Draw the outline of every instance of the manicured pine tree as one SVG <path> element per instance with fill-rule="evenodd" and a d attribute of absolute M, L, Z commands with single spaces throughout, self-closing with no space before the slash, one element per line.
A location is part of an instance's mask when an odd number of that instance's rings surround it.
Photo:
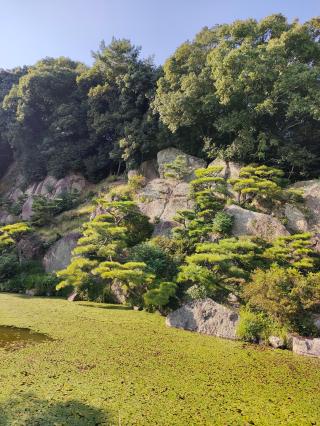
<path fill-rule="evenodd" d="M 320 266 L 320 254 L 313 248 L 312 235 L 311 233 L 303 233 L 301 234 L 296 234 L 277 238 L 273 243 L 271 247 L 267 248 L 263 254 L 264 257 L 271 262 L 276 264 L 284 268 L 293 267 L 303 272 L 315 271 Z"/>
<path fill-rule="evenodd" d="M 178 282 L 203 286 L 207 291 L 208 295 L 215 297 L 221 297 L 228 294 L 231 290 L 234 293 L 239 294 L 241 289 L 239 286 L 245 282 L 249 277 L 251 271 L 258 267 L 263 265 L 262 253 L 263 251 L 263 242 L 248 238 L 230 238 L 223 239 L 216 243 L 201 243 L 196 245 L 196 252 L 186 258 L 186 264 L 182 266 L 178 278 Z"/>
<path fill-rule="evenodd" d="M 252 203 L 256 198 L 258 201 L 265 200 L 276 200 L 281 198 L 282 192 L 281 183 L 284 173 L 282 170 L 264 165 L 260 166 L 251 165 L 241 168 L 239 175 L 239 178 L 232 178 L 227 181 L 232 185 L 233 189 L 238 195 L 238 202 L 241 204 Z"/>

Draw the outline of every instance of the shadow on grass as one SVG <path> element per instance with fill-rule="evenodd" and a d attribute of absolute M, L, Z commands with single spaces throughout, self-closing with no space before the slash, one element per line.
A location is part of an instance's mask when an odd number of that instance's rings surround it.
<path fill-rule="evenodd" d="M 102 309 L 113 310 L 132 310 L 132 308 L 128 306 L 122 305 L 108 305 L 102 304 L 100 307 L 98 303 L 96 304 L 90 304 L 82 302 L 77 302 L 78 305 L 81 306 L 96 308 Z"/>
<path fill-rule="evenodd" d="M 108 425 L 112 423 L 112 419 L 110 415 L 96 408 L 90 406 L 79 401 L 71 400 L 64 402 L 48 401 L 37 398 L 34 394 L 26 393 L 18 396 L 14 396 L 0 405 L 0 426 L 22 425 L 37 426 L 54 426 L 58 425 L 79 426 L 87 426 Z"/>

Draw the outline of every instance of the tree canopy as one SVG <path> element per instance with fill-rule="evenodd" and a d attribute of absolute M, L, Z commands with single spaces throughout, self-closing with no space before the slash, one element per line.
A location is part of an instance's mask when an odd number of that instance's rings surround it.
<path fill-rule="evenodd" d="M 167 61 L 164 66 L 164 76 L 159 79 L 154 107 L 159 113 L 162 120 L 173 132 L 186 134 L 185 146 L 195 153 L 202 147 L 210 158 L 219 155 L 227 159 L 239 160 L 243 162 L 262 161 L 271 165 L 279 165 L 294 174 L 318 174 L 320 122 L 319 107 L 320 82 L 318 77 L 320 68 L 319 19 L 313 19 L 303 24 L 296 21 L 290 24 L 283 15 L 272 15 L 258 22 L 252 19 L 203 29 L 192 42 L 183 43 Z"/>

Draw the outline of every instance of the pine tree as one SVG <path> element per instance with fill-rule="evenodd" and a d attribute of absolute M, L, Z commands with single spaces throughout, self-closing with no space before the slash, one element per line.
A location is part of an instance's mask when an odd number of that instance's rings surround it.
<path fill-rule="evenodd" d="M 124 292 L 127 302 L 132 306 L 143 306 L 143 294 L 147 291 L 148 287 L 153 281 L 155 277 L 153 274 L 146 272 L 146 264 L 142 262 L 128 262 L 124 263 L 107 261 L 99 264 L 99 266 L 92 271 L 93 275 L 97 275 L 101 277 L 104 282 L 111 287 L 112 283 L 116 281 L 121 287 Z"/>
<path fill-rule="evenodd" d="M 178 212 L 174 219 L 179 225 L 173 231 L 174 238 L 182 243 L 185 253 L 190 253 L 194 250 L 195 244 L 206 240 L 211 233 L 215 233 L 218 236 L 224 236 L 228 234 L 231 228 L 232 222 L 232 218 L 222 211 L 227 199 L 227 187 L 226 180 L 220 176 L 222 170 L 222 166 L 209 166 L 211 167 L 195 170 L 196 178 L 190 182 L 191 188 L 191 195 L 195 203 L 194 210 L 183 210 Z"/>
<path fill-rule="evenodd" d="M 293 267 L 303 272 L 314 271 L 320 266 L 320 258 L 319 253 L 314 250 L 311 233 L 304 233 L 302 234 L 296 234 L 278 238 L 273 242 L 272 246 L 266 249 L 263 255 L 269 261 L 285 268 Z"/>
<path fill-rule="evenodd" d="M 262 252 L 263 254 L 263 242 L 248 238 L 230 238 L 223 239 L 216 243 L 209 243 L 211 242 L 197 244 L 195 253 L 186 258 L 186 264 L 182 266 L 178 278 L 178 282 L 182 282 L 190 285 L 194 284 L 205 287 L 209 296 L 220 297 L 227 294 L 231 291 L 238 294 L 240 293 L 240 285 L 244 283 L 250 276 L 250 272 L 259 266 L 263 266 Z"/>
<path fill-rule="evenodd" d="M 29 225 L 25 223 L 14 223 L 16 224 L 5 225 L 7 226 L 0 227 L 0 252 L 14 245 L 22 235 L 31 231 L 31 229 Z"/>
<path fill-rule="evenodd" d="M 260 166 L 251 165 L 241 168 L 238 178 L 229 179 L 228 181 L 233 187 L 234 191 L 238 193 L 238 202 L 241 204 L 251 203 L 256 199 L 260 201 L 263 200 L 276 200 L 282 197 L 282 189 L 280 185 L 284 174 L 282 170 L 264 165 Z"/>

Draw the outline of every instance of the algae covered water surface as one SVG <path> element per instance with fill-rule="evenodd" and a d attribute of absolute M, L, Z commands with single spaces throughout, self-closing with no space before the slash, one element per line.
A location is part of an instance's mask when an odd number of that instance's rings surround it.
<path fill-rule="evenodd" d="M 300 357 L 288 351 L 257 350 L 240 342 L 229 341 L 166 327 L 164 319 L 158 315 L 124 309 L 120 306 L 78 302 L 73 303 L 58 299 L 33 298 L 4 294 L 0 294 L 0 324 L 32 330 L 29 334 L 38 333 L 47 337 L 39 342 L 23 345 L 17 350 L 9 351 L 4 347 L 0 348 L 0 425 L 7 425 L 138 425 L 315 425 L 320 424 L 320 359 Z"/>

